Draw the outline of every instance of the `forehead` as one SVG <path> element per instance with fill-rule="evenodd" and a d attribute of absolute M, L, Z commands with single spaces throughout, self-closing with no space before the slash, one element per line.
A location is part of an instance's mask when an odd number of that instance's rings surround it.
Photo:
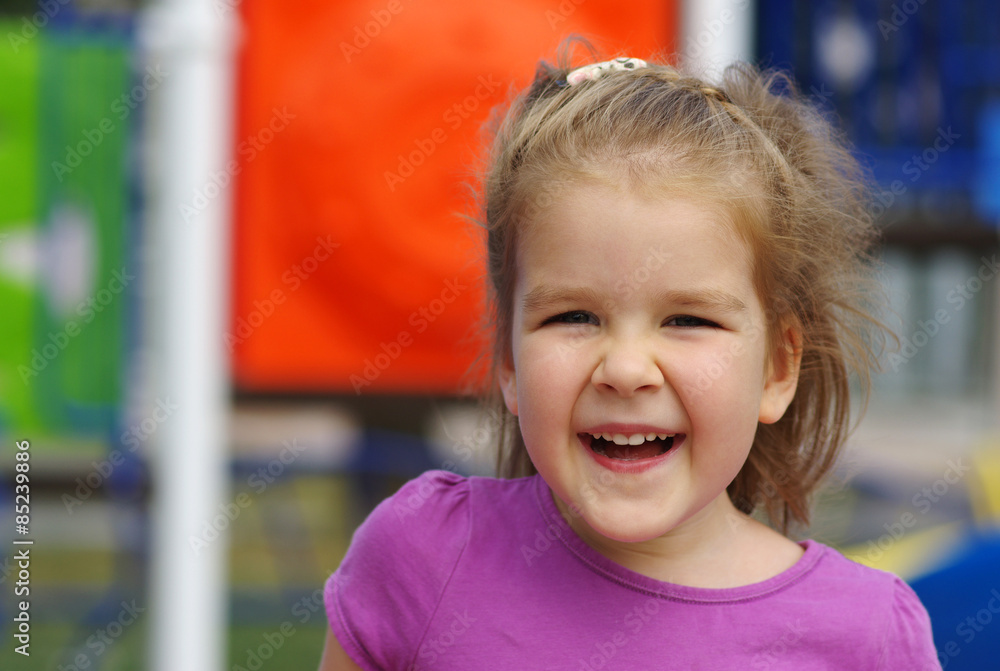
<path fill-rule="evenodd" d="M 519 277 L 545 270 L 574 277 L 592 275 L 596 277 L 610 272 L 647 274 L 653 266 L 675 276 L 681 271 L 704 279 L 713 274 L 749 277 L 753 264 L 749 245 L 740 233 L 731 208 L 720 203 L 687 195 L 667 195 L 629 188 L 604 179 L 583 178 L 558 182 L 546 188 L 545 206 L 538 209 L 522 229 L 517 252 Z"/>

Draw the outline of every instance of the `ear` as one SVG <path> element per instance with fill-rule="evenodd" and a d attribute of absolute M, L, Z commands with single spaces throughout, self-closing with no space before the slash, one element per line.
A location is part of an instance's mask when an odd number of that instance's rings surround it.
<path fill-rule="evenodd" d="M 499 373 L 500 385 L 506 406 L 513 416 L 517 416 L 518 412 L 517 393 L 516 373 L 512 364 L 508 360 L 501 365 Z"/>
<path fill-rule="evenodd" d="M 781 332 L 776 352 L 772 355 L 763 390 L 760 406 L 759 422 L 771 425 L 781 419 L 792 400 L 796 392 L 802 356 L 802 334 L 798 325 L 786 325 Z"/>

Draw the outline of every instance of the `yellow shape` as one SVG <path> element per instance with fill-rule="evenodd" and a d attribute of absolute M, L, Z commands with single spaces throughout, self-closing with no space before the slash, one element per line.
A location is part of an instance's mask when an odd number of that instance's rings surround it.
<path fill-rule="evenodd" d="M 880 537 L 857 545 L 840 548 L 841 552 L 849 559 L 870 567 L 891 572 L 908 581 L 920 576 L 941 564 L 942 560 L 949 555 L 967 534 L 966 525 L 960 521 L 956 521 L 917 531 L 907 531 L 897 539 L 887 533 Z"/>
<path fill-rule="evenodd" d="M 995 439 L 986 443 L 972 454 L 973 471 L 969 486 L 969 494 L 975 518 L 978 524 L 991 525 L 1000 523 L 1000 439 Z"/>

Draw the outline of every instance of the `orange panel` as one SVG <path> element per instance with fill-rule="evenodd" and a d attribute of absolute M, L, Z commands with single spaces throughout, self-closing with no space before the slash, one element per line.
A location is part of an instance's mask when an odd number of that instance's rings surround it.
<path fill-rule="evenodd" d="M 267 391 L 452 393 L 458 391 L 482 341 L 476 337 L 483 305 L 481 239 L 475 227 L 459 215 L 475 211 L 465 185 L 474 183 L 477 156 L 481 154 L 480 128 L 492 107 L 508 98 L 510 84 L 527 85 L 540 57 L 551 57 L 562 38 L 573 32 L 591 36 L 610 56 L 620 52 L 643 56 L 672 47 L 677 27 L 673 1 L 619 3 L 599 0 L 551 2 L 383 1 L 355 2 L 250 0 L 239 5 L 245 22 L 238 99 L 234 305 L 228 342 L 232 350 L 235 384 L 242 390 Z"/>

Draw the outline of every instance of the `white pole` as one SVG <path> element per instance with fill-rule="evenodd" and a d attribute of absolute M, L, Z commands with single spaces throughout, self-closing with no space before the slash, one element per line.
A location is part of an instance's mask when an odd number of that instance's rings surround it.
<path fill-rule="evenodd" d="M 681 6 L 681 59 L 683 64 L 711 79 L 717 79 L 724 67 L 737 60 L 754 61 L 754 49 L 756 5 L 755 0 L 684 0 Z"/>
<path fill-rule="evenodd" d="M 226 569 L 228 521 L 217 523 L 229 496 L 226 416 L 228 412 L 228 361 L 222 338 L 228 318 L 229 191 L 210 187 L 212 175 L 224 172 L 231 157 L 233 78 L 232 52 L 236 14 L 229 2 L 206 0 L 158 0 L 143 14 L 139 34 L 150 67 L 160 67 L 162 81 L 150 96 L 146 117 L 149 130 L 147 199 L 150 235 L 149 245 L 151 330 L 156 393 L 178 407 L 156 432 L 152 462 L 153 498 L 150 614 L 151 632 L 149 668 L 159 671 L 215 671 L 225 668 L 227 591 Z"/>

